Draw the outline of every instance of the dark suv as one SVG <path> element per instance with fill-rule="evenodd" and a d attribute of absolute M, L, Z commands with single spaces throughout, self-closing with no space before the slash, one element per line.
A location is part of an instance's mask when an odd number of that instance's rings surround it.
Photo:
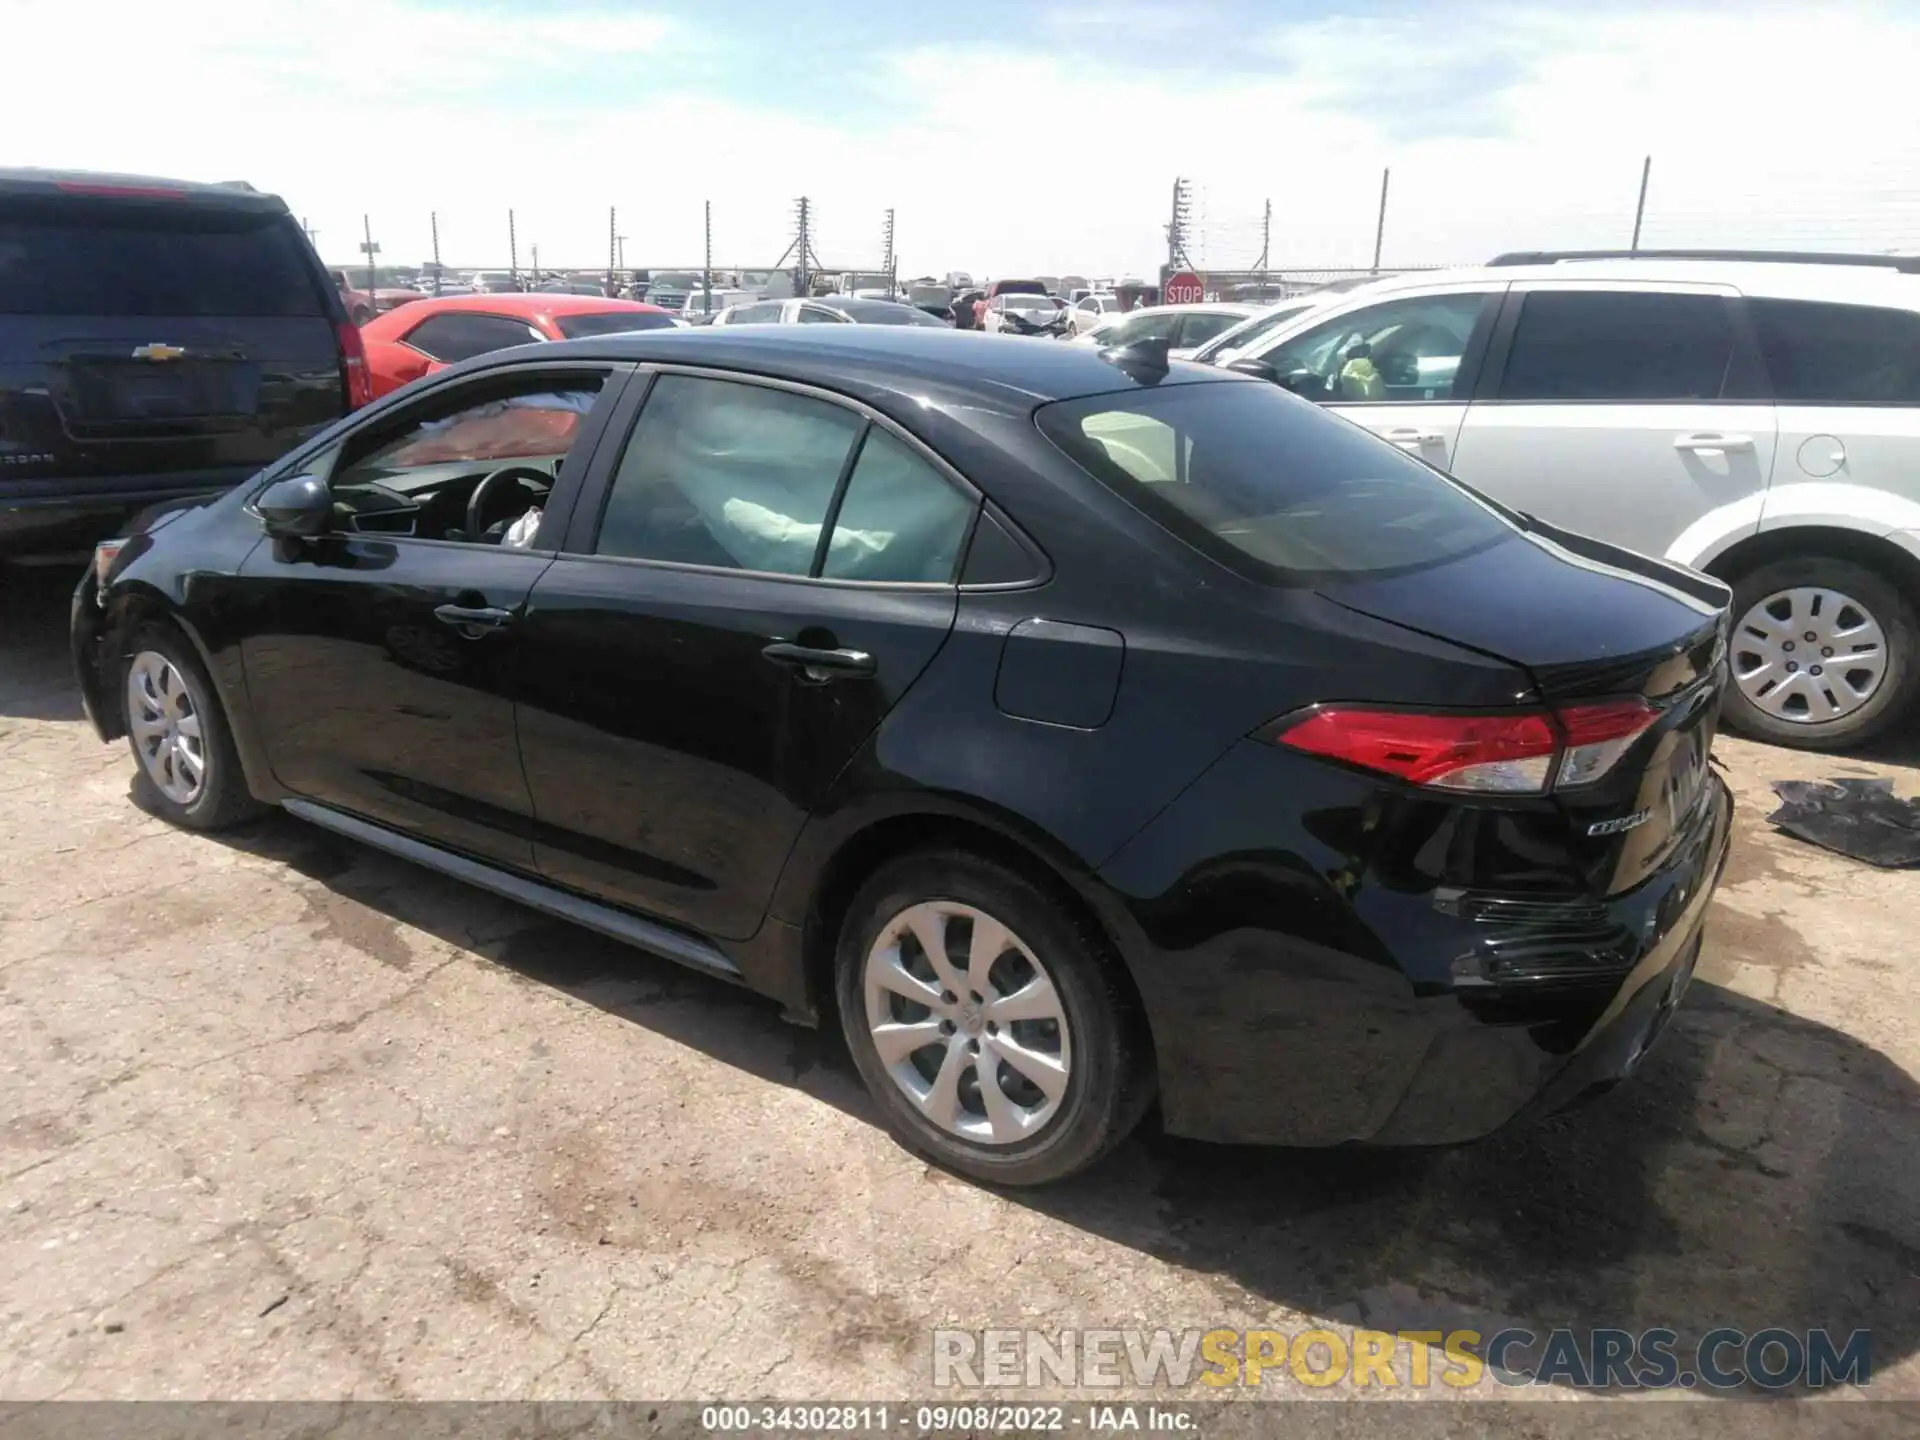
<path fill-rule="evenodd" d="M 0 169 L 0 558 L 83 550 L 150 503 L 228 489 L 370 396 L 360 339 L 307 238 L 282 200 L 239 184 L 208 185 L 131 177 Z"/>

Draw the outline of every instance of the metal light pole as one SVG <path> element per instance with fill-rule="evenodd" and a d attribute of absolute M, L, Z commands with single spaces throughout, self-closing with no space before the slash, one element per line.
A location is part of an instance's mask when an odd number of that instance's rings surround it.
<path fill-rule="evenodd" d="M 510 280 L 516 290 L 518 288 L 517 245 L 517 237 L 514 211 L 510 208 L 508 213 L 510 257 Z"/>
<path fill-rule="evenodd" d="M 538 245 L 535 243 L 530 246 L 532 271 L 531 278 L 531 283 L 538 287 L 541 277 L 538 256 Z"/>
<path fill-rule="evenodd" d="M 442 265 L 436 212 L 430 212 L 430 220 L 432 240 L 433 272 L 433 293 L 437 297 L 441 294 L 443 265 Z"/>
<path fill-rule="evenodd" d="M 377 288 L 377 276 L 375 268 L 375 258 L 381 247 L 373 241 L 370 229 L 370 218 L 363 213 L 363 233 L 365 238 L 360 248 L 366 256 L 367 266 L 369 303 L 374 304 L 374 293 Z"/>
<path fill-rule="evenodd" d="M 1383 169 L 1372 269 L 1376 273 L 1380 270 L 1390 175 L 1390 167 Z"/>
<path fill-rule="evenodd" d="M 704 201 L 704 223 L 703 310 L 709 317 L 712 312 L 712 213 L 711 200 Z"/>
<path fill-rule="evenodd" d="M 1644 160 L 1634 220 L 1630 249 L 1636 253 L 1639 248 L 1650 175 L 1651 159 L 1650 153 Z"/>

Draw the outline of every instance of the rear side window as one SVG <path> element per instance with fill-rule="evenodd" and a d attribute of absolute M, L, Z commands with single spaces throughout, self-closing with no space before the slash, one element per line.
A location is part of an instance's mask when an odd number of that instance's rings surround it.
<path fill-rule="evenodd" d="M 1310 585 L 1331 579 L 1415 571 L 1485 549 L 1517 534 L 1505 520 L 1436 471 L 1344 420 L 1323 413 L 1269 384 L 1221 382 L 1129 391 L 1043 405 L 1035 417 L 1043 433 L 1087 472 L 1204 553 L 1257 580 Z"/>
<path fill-rule="evenodd" d="M 438 361 L 451 363 L 507 348 L 542 341 L 546 338 L 524 320 L 488 314 L 450 312 L 429 317 L 404 336 L 404 343 Z"/>
<path fill-rule="evenodd" d="M 869 429 L 843 496 L 821 574 L 827 577 L 903 583 L 937 583 L 952 581 L 971 510 L 971 501 L 943 479 L 921 456 L 892 434 L 876 427 Z"/>
<path fill-rule="evenodd" d="M 1920 404 L 1920 313 L 1874 307 L 1781 300 L 1748 300 L 1775 397 L 1787 403 Z"/>
<path fill-rule="evenodd" d="M 1727 302 L 1719 296 L 1661 293 L 1536 291 L 1525 295 L 1499 392 L 1500 400 L 1644 402 L 1719 399 L 1733 350 Z"/>
<path fill-rule="evenodd" d="M 1202 313 L 1189 313 L 1183 318 L 1177 343 L 1182 348 L 1196 348 L 1216 338 L 1235 325 L 1244 317 L 1232 314 Z"/>
<path fill-rule="evenodd" d="M 0 314 L 98 316 L 319 317 L 328 314 L 325 295 L 304 238 L 289 216 L 226 213 L 190 205 L 48 202 L 35 200 L 0 206 Z"/>

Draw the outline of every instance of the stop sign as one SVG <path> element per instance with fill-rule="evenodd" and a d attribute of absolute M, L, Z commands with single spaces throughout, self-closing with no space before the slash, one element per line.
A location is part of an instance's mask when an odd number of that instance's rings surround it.
<path fill-rule="evenodd" d="M 1163 297 L 1166 304 L 1191 304 L 1201 302 L 1204 298 L 1204 288 L 1199 278 L 1191 271 L 1180 271 L 1169 276 L 1163 286 Z"/>

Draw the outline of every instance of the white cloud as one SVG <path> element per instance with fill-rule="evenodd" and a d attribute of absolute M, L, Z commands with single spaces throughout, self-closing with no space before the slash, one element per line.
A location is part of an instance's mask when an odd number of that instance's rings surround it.
<path fill-rule="evenodd" d="M 1521 246 L 1625 243 L 1643 154 L 1655 155 L 1647 243 L 1795 244 L 1920 249 L 1920 145 L 1908 95 L 1920 56 L 1920 15 L 1862 3 L 1800 13 L 1774 8 L 1570 12 L 1547 4 L 1485 6 L 1402 20 L 1343 17 L 1218 38 L 1242 63 L 1210 81 L 1141 61 L 1119 68 L 1072 49 L 1073 34 L 1104 11 L 1056 14 L 1053 46 L 962 53 L 943 45 L 849 67 L 844 114 L 789 114 L 715 87 L 730 71 L 726 45 L 633 10 L 458 14 L 359 0 L 315 6 L 272 0 L 50 5 L 0 0 L 10 67 L 0 106 L 7 162 L 253 180 L 311 218 L 330 257 L 351 256 L 366 211 L 390 260 L 424 258 L 430 212 L 439 212 L 444 255 L 461 263 L 502 263 L 511 205 L 523 253 L 537 241 L 544 263 L 604 264 L 608 205 L 618 206 L 630 262 L 684 263 L 700 256 L 702 201 L 714 201 L 717 257 L 727 264 L 770 264 L 787 241 L 791 197 L 811 194 L 820 214 L 816 249 L 831 263 L 873 263 L 884 208 L 897 207 L 900 254 L 907 269 L 1110 273 L 1157 264 L 1173 176 L 1197 180 L 1206 259 L 1251 262 L 1262 200 L 1273 199 L 1275 261 L 1364 264 L 1371 253 L 1380 168 L 1393 166 L 1386 262 L 1458 261 Z M 1272 73 L 1248 73 L 1247 58 L 1272 54 Z"/>

